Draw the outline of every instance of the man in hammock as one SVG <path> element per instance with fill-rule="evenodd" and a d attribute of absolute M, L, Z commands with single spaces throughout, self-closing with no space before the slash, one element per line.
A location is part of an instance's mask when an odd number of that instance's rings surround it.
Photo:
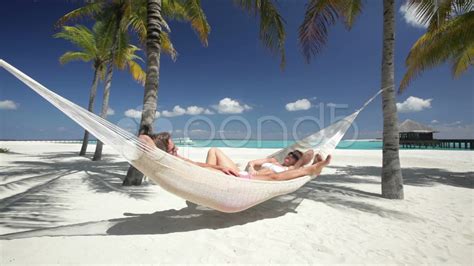
<path fill-rule="evenodd" d="M 300 151 L 296 150 L 288 153 L 281 165 L 275 158 L 267 158 L 250 161 L 247 166 L 247 171 L 240 171 L 236 164 L 218 148 L 210 148 L 207 155 L 206 163 L 196 162 L 180 156 L 176 153 L 178 149 L 172 140 L 169 132 L 163 132 L 156 134 L 148 134 L 148 130 L 144 130 L 144 134 L 139 135 L 139 139 L 150 146 L 158 148 L 184 160 L 202 167 L 222 172 L 228 175 L 244 178 L 262 180 L 288 180 L 307 175 L 319 175 L 322 169 L 330 163 L 331 158 L 330 154 L 324 161 L 320 154 L 317 154 L 311 166 L 301 168 L 310 162 L 314 154 L 313 150 L 307 150 L 304 154 Z"/>

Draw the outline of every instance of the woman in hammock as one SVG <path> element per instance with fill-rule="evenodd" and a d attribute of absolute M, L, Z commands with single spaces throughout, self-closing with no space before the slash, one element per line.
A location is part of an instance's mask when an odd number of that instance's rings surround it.
<path fill-rule="evenodd" d="M 304 153 L 298 150 L 291 152 L 284 158 L 284 162 L 281 164 L 274 158 L 267 158 L 250 161 L 247 166 L 247 171 L 240 171 L 236 164 L 218 148 L 210 148 L 207 155 L 206 163 L 196 162 L 180 156 L 177 153 L 178 149 L 172 140 L 171 136 L 168 132 L 164 132 L 156 134 L 147 134 L 146 129 L 144 134 L 140 135 L 139 139 L 151 146 L 156 147 L 184 160 L 202 167 L 214 170 L 220 171 L 226 174 L 244 178 L 262 180 L 288 180 L 307 175 L 319 175 L 322 169 L 330 163 L 331 158 L 330 154 L 325 161 L 318 153 L 311 166 L 306 167 L 302 167 L 310 162 L 313 157 L 312 149 Z"/>

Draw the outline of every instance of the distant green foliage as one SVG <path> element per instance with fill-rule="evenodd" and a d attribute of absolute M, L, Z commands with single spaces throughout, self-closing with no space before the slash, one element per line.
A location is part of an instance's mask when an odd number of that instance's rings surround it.
<path fill-rule="evenodd" d="M 5 148 L 0 148 L 0 153 L 8 153 L 11 151 L 9 149 Z"/>

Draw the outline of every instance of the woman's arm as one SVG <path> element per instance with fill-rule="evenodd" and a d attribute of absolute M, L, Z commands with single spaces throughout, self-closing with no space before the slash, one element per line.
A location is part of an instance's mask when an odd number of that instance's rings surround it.
<path fill-rule="evenodd" d="M 260 168 L 262 164 L 267 163 L 275 163 L 277 162 L 275 158 L 262 158 L 264 159 L 260 159 L 249 161 L 247 165 L 246 169 L 249 173 L 254 175 L 255 174 L 257 173 L 257 169 L 255 168 Z"/>

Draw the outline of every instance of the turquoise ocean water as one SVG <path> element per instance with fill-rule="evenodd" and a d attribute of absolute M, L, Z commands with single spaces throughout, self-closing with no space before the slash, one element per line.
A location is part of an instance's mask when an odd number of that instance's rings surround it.
<path fill-rule="evenodd" d="M 180 144 L 176 139 L 175 142 L 177 146 L 202 147 L 220 147 L 243 148 L 284 148 L 294 143 L 294 141 L 270 140 L 222 140 L 218 139 L 216 140 L 193 140 L 191 144 Z M 371 150 L 382 150 L 382 141 L 378 140 L 342 140 L 336 148 L 339 149 Z M 417 150 L 421 149 L 428 150 L 460 150 L 469 151 L 469 150 L 457 148 L 399 148 L 403 150 Z M 32 141 L 40 141 L 62 143 L 68 143 L 75 144 L 82 143 L 82 140 L 29 140 Z M 90 140 L 89 144 L 95 144 L 96 140 Z"/>
<path fill-rule="evenodd" d="M 240 140 L 193 140 L 193 145 L 186 145 L 176 144 L 179 146 L 208 147 L 223 147 L 246 148 L 283 148 L 288 146 L 294 143 L 294 141 L 270 140 L 246 140 L 248 141 Z M 378 150 L 382 149 L 382 141 L 350 141 L 342 140 L 337 147 L 339 149 L 350 149 L 373 150 Z"/>
<path fill-rule="evenodd" d="M 294 141 L 270 140 L 250 140 L 246 141 L 240 140 L 193 140 L 193 145 L 182 145 L 177 143 L 178 146 L 205 147 L 223 147 L 246 148 L 283 148 L 288 146 L 294 143 Z M 382 141 L 378 140 L 342 140 L 336 148 L 339 149 L 371 150 L 382 150 Z M 420 149 L 437 150 L 465 150 L 467 149 L 451 148 L 400 148 L 406 150 Z"/>

